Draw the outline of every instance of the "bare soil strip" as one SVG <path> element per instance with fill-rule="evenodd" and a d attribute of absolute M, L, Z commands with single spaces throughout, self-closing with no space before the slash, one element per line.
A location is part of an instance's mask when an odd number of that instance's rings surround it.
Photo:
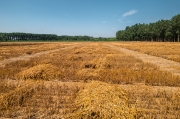
<path fill-rule="evenodd" d="M 2 61 L 0 61 L 0 67 L 5 67 L 5 65 L 16 61 L 23 60 L 29 60 L 31 58 L 36 57 L 42 55 L 48 54 L 49 53 L 56 52 L 60 50 L 69 49 L 73 48 L 77 45 L 73 45 L 73 46 L 63 48 L 51 50 L 39 52 L 34 54 L 29 55 L 25 55 L 17 57 L 6 59 Z"/>
<path fill-rule="evenodd" d="M 121 51 L 125 53 L 133 56 L 140 59 L 144 62 L 150 63 L 160 67 L 161 70 L 164 70 L 172 73 L 173 75 L 180 76 L 180 70 L 177 69 L 180 69 L 180 63 L 173 61 L 158 57 L 149 55 L 147 54 L 143 54 L 136 51 L 129 50 L 121 47 L 116 46 L 109 44 L 103 44 L 114 49 Z"/>

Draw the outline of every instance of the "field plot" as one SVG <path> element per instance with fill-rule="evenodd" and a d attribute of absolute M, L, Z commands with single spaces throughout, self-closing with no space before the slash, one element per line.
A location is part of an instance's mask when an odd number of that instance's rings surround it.
<path fill-rule="evenodd" d="M 40 55 L 35 55 L 28 60 L 16 60 L 13 62 L 8 63 L 0 69 L 0 117 L 11 118 L 68 118 L 72 119 L 77 118 L 83 118 L 87 119 L 92 118 L 109 118 L 148 119 L 155 119 L 170 118 L 175 119 L 180 118 L 180 77 L 176 76 L 169 72 L 161 70 L 158 66 L 146 63 L 139 59 L 108 46 L 103 43 L 89 42 L 85 43 L 81 42 L 75 43 L 57 43 L 55 44 L 51 43 L 37 44 L 44 48 L 43 50 L 47 51 L 51 49 L 60 49 Z M 37 45 L 30 45 L 30 51 L 35 53 L 42 52 L 42 50 L 36 50 Z M 20 54 L 15 56 L 19 56 L 24 53 L 27 46 L 25 45 L 19 49 Z M 9 50 L 12 46 L 8 43 Z M 116 43 L 110 43 L 113 44 L 120 45 Z M 11 58 L 10 54 L 7 58 Z"/>
<path fill-rule="evenodd" d="M 180 62 L 180 43 L 176 42 L 124 42 L 122 43 L 111 43 L 114 45 L 123 47 L 128 49 L 133 50 L 144 53 L 160 57 L 171 60 L 178 62 Z"/>
<path fill-rule="evenodd" d="M 51 50 L 65 47 L 66 45 L 66 44 L 65 42 L 63 46 L 56 43 L 39 43 L 41 42 L 34 43 L 30 43 L 32 42 L 28 43 L 24 42 L 25 43 L 0 43 L 0 61 L 6 59 L 19 56 L 25 55 L 29 55 L 37 53 L 43 51 Z M 67 45 L 69 45 L 68 43 Z"/>

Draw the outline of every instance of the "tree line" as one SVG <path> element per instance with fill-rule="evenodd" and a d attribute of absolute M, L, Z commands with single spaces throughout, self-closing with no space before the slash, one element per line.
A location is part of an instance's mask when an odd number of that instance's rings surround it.
<path fill-rule="evenodd" d="M 116 32 L 116 37 L 118 40 L 129 41 L 152 41 L 169 42 L 179 42 L 180 40 L 180 14 L 179 14 L 175 16 L 174 16 L 169 20 L 160 20 L 154 23 L 144 24 L 146 23 L 140 24 L 140 23 L 130 26 L 128 26 L 124 29 L 126 30 L 120 30 Z"/>
<path fill-rule="evenodd" d="M 55 40 L 57 39 L 57 35 L 51 34 L 39 34 L 25 33 L 0 33 L 0 41 L 43 41 L 41 40 L 46 41 L 50 41 Z"/>
<path fill-rule="evenodd" d="M 55 34 L 39 34 L 27 33 L 23 33 L 15 32 L 13 33 L 0 33 L 0 42 L 15 41 L 104 41 L 117 40 L 114 38 L 108 38 L 98 37 L 94 38 L 96 37 L 86 36 L 70 36 L 66 35 L 58 36 Z"/>
<path fill-rule="evenodd" d="M 62 41 L 114 41 L 117 39 L 115 38 L 111 38 L 99 37 L 85 36 L 70 36 L 64 35 L 62 36 L 58 36 L 57 40 Z"/>

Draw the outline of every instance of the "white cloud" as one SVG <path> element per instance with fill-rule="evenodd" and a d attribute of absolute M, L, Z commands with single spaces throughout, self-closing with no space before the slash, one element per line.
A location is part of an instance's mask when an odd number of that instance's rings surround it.
<path fill-rule="evenodd" d="M 122 18 L 121 18 L 117 21 L 122 22 Z"/>
<path fill-rule="evenodd" d="M 134 22 L 132 21 L 126 21 L 130 23 L 130 22 Z"/>
<path fill-rule="evenodd" d="M 107 22 L 104 21 L 101 23 L 105 24 Z"/>
<path fill-rule="evenodd" d="M 130 16 L 138 12 L 136 11 L 138 10 L 131 10 L 123 14 L 119 20 L 117 21 L 122 22 L 123 22 L 123 19 L 128 16 Z M 129 21 L 127 22 L 131 22 L 133 21 Z"/>
<path fill-rule="evenodd" d="M 118 28 L 113 28 L 111 29 L 116 30 Z"/>
<path fill-rule="evenodd" d="M 137 10 L 131 10 L 127 12 L 122 15 L 122 17 L 126 17 L 134 14 L 137 13 Z"/>

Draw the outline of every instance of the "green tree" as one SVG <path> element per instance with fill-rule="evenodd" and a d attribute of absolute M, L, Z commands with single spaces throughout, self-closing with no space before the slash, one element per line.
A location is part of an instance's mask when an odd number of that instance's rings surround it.
<path fill-rule="evenodd" d="M 174 32 L 177 37 L 177 40 L 179 43 L 180 39 L 179 41 L 180 29 L 180 14 L 177 15 L 173 17 L 172 16 L 171 22 L 172 20 L 172 27 L 174 28 L 171 28 L 175 31 Z"/>

